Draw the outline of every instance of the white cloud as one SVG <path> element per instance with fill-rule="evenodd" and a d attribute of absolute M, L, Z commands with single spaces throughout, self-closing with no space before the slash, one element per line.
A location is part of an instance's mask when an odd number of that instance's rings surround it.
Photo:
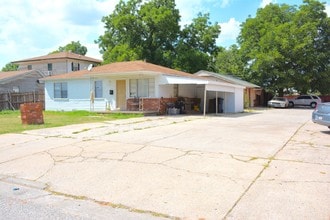
<path fill-rule="evenodd" d="M 181 20 L 181 25 L 183 25 L 191 23 L 192 19 L 196 17 L 199 12 L 204 13 L 210 13 L 210 6 L 219 7 L 224 8 L 228 6 L 232 0 L 182 0 L 178 0 L 180 1 L 176 1 L 176 5 L 179 10 L 180 10 Z"/>
<path fill-rule="evenodd" d="M 262 0 L 262 1 L 259 6 L 260 8 L 264 8 L 266 6 L 271 3 L 275 3 L 274 2 L 273 0 Z"/>
<path fill-rule="evenodd" d="M 236 43 L 236 39 L 238 36 L 240 32 L 240 22 L 235 20 L 235 18 L 230 18 L 228 22 L 222 23 L 220 23 L 221 28 L 221 32 L 219 37 L 217 41 L 217 45 L 227 47 L 231 45 Z"/>
<path fill-rule="evenodd" d="M 0 34 L 0 69 L 7 63 L 13 61 L 47 54 L 52 51 L 73 41 L 80 41 L 80 43 L 88 48 L 87 55 L 97 58 L 101 58 L 98 47 L 94 42 L 98 37 L 104 33 L 103 24 L 101 21 L 102 16 L 108 15 L 112 12 L 119 0 L 109 0 L 105 1 L 85 0 L 58 1 L 46 0 L 31 0 L 27 1 L 15 0 L 2 0 L 0 11 L 0 23 L 1 27 Z"/>
<path fill-rule="evenodd" d="M 119 0 L 70 0 L 64 1 L 42 0 L 31 0 L 27 1 L 17 0 L 2 0 L 0 10 L 0 69 L 8 62 L 44 55 L 55 50 L 60 46 L 64 46 L 72 41 L 80 41 L 80 43 L 88 48 L 87 56 L 101 58 L 99 51 L 98 45 L 93 42 L 101 35 L 104 34 L 104 23 L 100 21 L 102 17 L 111 14 Z M 180 11 L 182 25 L 191 23 L 192 19 L 200 12 L 205 13 L 209 13 L 212 8 L 220 8 L 228 7 L 233 0 L 179 0 L 175 2 Z M 218 42 L 222 42 L 226 39 L 235 39 L 237 34 L 237 21 L 231 19 L 228 23 L 221 24 L 222 28 L 222 32 Z"/>
<path fill-rule="evenodd" d="M 228 6 L 230 4 L 230 0 L 222 0 L 221 5 L 222 8 L 224 8 Z"/>
<path fill-rule="evenodd" d="M 325 7 L 326 7 L 326 12 L 328 17 L 330 17 L 330 3 L 327 3 Z"/>

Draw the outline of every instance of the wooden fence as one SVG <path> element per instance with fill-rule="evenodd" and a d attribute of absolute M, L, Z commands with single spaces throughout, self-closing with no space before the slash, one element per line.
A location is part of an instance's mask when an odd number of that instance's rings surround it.
<path fill-rule="evenodd" d="M 20 108 L 20 104 L 26 103 L 30 103 L 41 102 L 44 107 L 44 101 L 45 99 L 44 92 L 34 92 L 18 93 L 14 93 L 8 92 L 6 93 L 0 93 L 0 111 L 5 110 L 17 110 Z"/>

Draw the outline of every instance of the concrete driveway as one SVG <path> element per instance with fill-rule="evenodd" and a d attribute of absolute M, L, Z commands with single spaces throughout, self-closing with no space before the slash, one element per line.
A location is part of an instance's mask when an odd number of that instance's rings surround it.
<path fill-rule="evenodd" d="M 0 178 L 2 182 L 19 184 L 39 188 L 52 195 L 88 201 L 108 208 L 125 210 L 133 214 L 154 218 L 207 219 L 330 219 L 330 130 L 326 127 L 311 123 L 311 109 L 261 109 L 247 113 L 217 116 L 195 116 L 149 117 L 61 127 L 29 131 L 19 134 L 6 134 L 0 136 Z"/>

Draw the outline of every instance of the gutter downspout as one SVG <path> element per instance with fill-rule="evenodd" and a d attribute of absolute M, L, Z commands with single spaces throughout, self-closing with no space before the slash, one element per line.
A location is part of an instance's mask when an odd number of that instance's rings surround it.
<path fill-rule="evenodd" d="M 204 118 L 206 115 L 206 96 L 207 90 L 206 89 L 206 85 L 205 83 L 204 92 L 204 100 L 203 113 Z"/>
<path fill-rule="evenodd" d="M 218 93 L 216 90 L 216 115 L 218 115 L 218 109 L 219 111 L 218 106 Z"/>

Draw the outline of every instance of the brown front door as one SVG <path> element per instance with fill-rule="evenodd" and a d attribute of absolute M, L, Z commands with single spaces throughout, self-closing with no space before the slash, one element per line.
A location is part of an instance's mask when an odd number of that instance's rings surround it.
<path fill-rule="evenodd" d="M 119 108 L 121 110 L 126 110 L 126 81 L 124 80 L 117 80 L 116 83 L 116 108 Z"/>

